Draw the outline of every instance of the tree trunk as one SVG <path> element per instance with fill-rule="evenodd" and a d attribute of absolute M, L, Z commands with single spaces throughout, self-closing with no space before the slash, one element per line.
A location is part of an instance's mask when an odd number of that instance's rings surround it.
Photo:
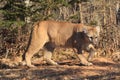
<path fill-rule="evenodd" d="M 26 8 L 27 9 L 30 5 L 30 0 L 26 0 L 24 1 Z M 28 23 L 30 23 L 30 19 L 32 19 L 28 16 L 25 17 L 25 22 Z"/>
<path fill-rule="evenodd" d="M 80 16 L 79 14 L 80 18 L 80 22 L 83 23 L 82 11 L 82 6 L 80 2 L 79 4 L 79 12 Z"/>

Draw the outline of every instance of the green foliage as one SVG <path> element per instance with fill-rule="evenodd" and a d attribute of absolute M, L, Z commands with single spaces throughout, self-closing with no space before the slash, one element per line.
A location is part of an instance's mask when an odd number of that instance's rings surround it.
<path fill-rule="evenodd" d="M 20 27 L 26 23 L 23 21 L 18 21 L 20 22 L 14 21 L 4 20 L 6 21 L 0 21 L 0 28 L 4 28 L 11 29 L 11 30 L 17 27 Z M 16 26 L 11 26 L 14 25 Z"/>
<path fill-rule="evenodd" d="M 22 23 L 24 22 L 25 24 L 25 17 L 30 17 L 33 23 L 34 22 L 38 20 L 45 20 L 57 17 L 58 16 L 54 13 L 52 12 L 54 11 L 58 12 L 56 11 L 59 10 L 59 7 L 65 6 L 67 7 L 73 5 L 75 3 L 82 2 L 86 1 L 85 2 L 89 0 L 69 0 L 71 1 L 65 0 L 29 0 L 32 1 L 32 5 L 31 5 L 27 7 L 25 5 L 24 0 L 6 0 L 7 2 L 7 3 L 1 10 L 0 8 L 0 13 L 1 11 L 4 15 L 4 20 L 6 21 L 1 21 L 0 23 L 1 27 L 9 27 L 13 24 L 16 24 L 17 22 L 18 26 L 22 25 L 24 24 L 18 24 L 22 22 Z M 77 15 L 73 15 L 72 17 L 71 15 L 69 19 L 75 19 L 79 17 Z"/>
<path fill-rule="evenodd" d="M 70 0 L 69 3 L 71 4 L 84 2 L 89 2 L 91 0 Z"/>
<path fill-rule="evenodd" d="M 55 4 L 63 6 L 68 6 L 69 5 L 67 0 L 54 0 Z"/>
<path fill-rule="evenodd" d="M 79 13 L 76 14 L 71 16 L 70 15 L 69 19 L 78 19 L 79 17 Z"/>
<path fill-rule="evenodd" d="M 97 25 L 98 24 L 97 21 L 94 20 L 89 23 L 91 25 Z"/>
<path fill-rule="evenodd" d="M 57 12 L 57 9 L 58 11 L 60 7 L 63 6 L 69 6 L 68 1 L 66 0 L 35 0 L 37 1 L 32 0 L 33 4 L 31 7 L 31 11 L 30 12 L 35 14 L 32 14 L 32 18 L 33 22 L 35 19 L 35 21 L 40 20 L 44 20 L 54 18 L 56 17 L 56 15 L 53 11 Z M 39 6 L 36 6 L 37 5 Z"/>
<path fill-rule="evenodd" d="M 24 15 L 25 17 L 24 13 L 25 15 L 24 9 L 25 11 L 25 7 L 22 1 L 11 0 L 7 0 L 7 3 L 3 9 L 5 11 L 3 13 L 6 20 L 16 21 L 17 20 L 22 20 L 23 22 L 24 19 Z"/>

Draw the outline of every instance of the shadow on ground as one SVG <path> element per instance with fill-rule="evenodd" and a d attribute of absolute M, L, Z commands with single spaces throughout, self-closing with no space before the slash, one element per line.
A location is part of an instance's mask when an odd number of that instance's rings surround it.
<path fill-rule="evenodd" d="M 84 79 L 89 80 L 120 80 L 120 72 L 119 67 L 120 69 L 120 63 L 113 62 L 109 60 L 107 61 L 108 60 L 99 61 L 99 58 L 93 61 L 94 65 L 92 66 L 83 66 L 79 65 L 79 62 L 77 61 L 69 60 L 61 62 L 59 66 L 52 66 L 44 64 L 40 65 L 37 65 L 37 68 L 30 68 L 22 66 L 19 66 L 15 68 L 12 68 L 6 67 L 2 69 L 0 69 L 0 80 L 86 80 Z"/>

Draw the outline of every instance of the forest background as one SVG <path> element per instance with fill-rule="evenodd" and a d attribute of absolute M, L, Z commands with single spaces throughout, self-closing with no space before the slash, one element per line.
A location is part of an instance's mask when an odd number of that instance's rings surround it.
<path fill-rule="evenodd" d="M 12 56 L 17 57 L 15 56 L 20 56 L 24 53 L 25 49 L 26 49 L 33 23 L 37 21 L 47 20 L 66 21 L 76 23 L 83 23 L 87 25 L 97 25 L 101 26 L 101 31 L 98 53 L 99 51 L 99 56 L 108 56 L 108 57 L 112 55 L 120 50 L 120 1 L 118 0 L 0 0 L 0 58 L 9 58 Z M 116 60 L 119 60 L 120 56 L 120 53 L 119 53 L 115 55 L 118 59 Z"/>

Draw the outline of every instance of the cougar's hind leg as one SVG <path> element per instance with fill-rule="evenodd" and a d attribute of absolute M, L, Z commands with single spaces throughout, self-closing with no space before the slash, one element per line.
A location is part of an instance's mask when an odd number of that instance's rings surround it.
<path fill-rule="evenodd" d="M 31 59 L 35 53 L 36 53 L 41 49 L 42 49 L 44 45 L 46 42 L 45 40 L 41 41 L 43 40 L 37 40 L 37 42 L 31 42 L 31 43 L 25 55 L 25 60 L 28 67 L 33 67 L 35 66 L 31 64 Z"/>
<path fill-rule="evenodd" d="M 51 59 L 52 57 L 52 52 L 46 50 L 44 53 L 44 59 L 48 64 L 53 65 L 58 65 L 56 62 Z"/>
<path fill-rule="evenodd" d="M 44 55 L 44 59 L 48 64 L 55 65 L 59 65 L 54 61 L 52 59 L 52 54 L 55 48 L 55 45 L 53 43 L 49 42 L 47 43 L 46 43 L 44 47 L 45 47 Z"/>

